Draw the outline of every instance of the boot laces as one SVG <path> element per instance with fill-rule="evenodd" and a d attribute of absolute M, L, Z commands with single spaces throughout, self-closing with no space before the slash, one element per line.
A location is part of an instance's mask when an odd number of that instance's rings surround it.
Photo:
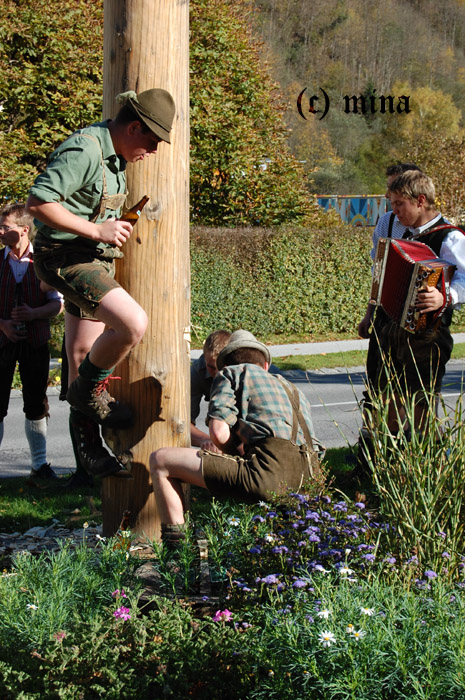
<path fill-rule="evenodd" d="M 104 379 L 103 379 L 96 383 L 95 389 L 94 391 L 97 396 L 106 392 L 107 392 L 107 388 L 110 380 L 115 379 L 120 381 L 121 377 L 110 375 L 109 376 Z"/>

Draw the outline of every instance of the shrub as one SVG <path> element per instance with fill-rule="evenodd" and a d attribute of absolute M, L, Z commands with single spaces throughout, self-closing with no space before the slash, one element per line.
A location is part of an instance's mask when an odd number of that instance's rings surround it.
<path fill-rule="evenodd" d="M 278 229 L 212 229 L 194 228 L 192 232 L 191 259 L 192 291 L 192 324 L 202 338 L 217 327 L 245 327 L 265 338 L 271 334 L 304 334 L 328 337 L 337 334 L 355 335 L 358 321 L 364 315 L 371 285 L 369 249 L 371 238 L 366 229 L 353 228 L 342 225 L 326 228 L 282 227 Z"/>

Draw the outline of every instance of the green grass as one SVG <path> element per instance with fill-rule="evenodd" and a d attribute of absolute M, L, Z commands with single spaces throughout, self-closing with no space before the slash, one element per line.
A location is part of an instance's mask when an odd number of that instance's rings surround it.
<path fill-rule="evenodd" d="M 31 484 L 27 478 L 2 478 L 0 482 L 0 532 L 23 532 L 34 526 L 43 526 L 50 525 L 53 520 L 57 520 L 66 527 L 74 528 L 79 527 L 86 521 L 98 524 L 102 521 L 101 512 L 100 485 L 68 491 L 62 487 L 67 479 L 61 478 L 55 483 L 46 486 Z"/>
<path fill-rule="evenodd" d="M 291 370 L 295 369 L 306 370 L 317 370 L 323 368 L 348 367 L 365 366 L 367 352 L 362 350 L 360 351 L 353 351 L 329 353 L 322 353 L 315 355 L 293 355 L 277 358 L 273 358 L 273 363 L 279 368 L 283 370 Z M 452 354 L 452 359 L 461 359 L 465 358 L 465 343 L 457 343 L 454 347 Z"/>
<path fill-rule="evenodd" d="M 348 367 L 363 366 L 366 361 L 367 351 L 347 351 L 349 352 L 323 353 L 315 355 L 290 355 L 285 357 L 273 358 L 273 364 L 282 370 L 292 370 L 296 369 L 303 370 L 317 370 L 323 368 Z"/>

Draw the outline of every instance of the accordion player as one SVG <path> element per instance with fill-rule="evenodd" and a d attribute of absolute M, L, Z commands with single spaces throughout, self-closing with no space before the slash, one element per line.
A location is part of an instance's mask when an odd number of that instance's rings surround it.
<path fill-rule="evenodd" d="M 385 238 L 381 238 L 378 242 L 374 264 L 370 304 L 380 305 L 389 317 L 410 333 L 429 331 L 436 329 L 441 321 L 442 316 L 450 301 L 450 281 L 456 268 L 448 262 L 437 257 L 430 247 L 418 241 Z M 416 308 L 418 292 L 428 286 L 437 287 L 443 296 L 444 304 L 437 310 L 422 314 Z"/>

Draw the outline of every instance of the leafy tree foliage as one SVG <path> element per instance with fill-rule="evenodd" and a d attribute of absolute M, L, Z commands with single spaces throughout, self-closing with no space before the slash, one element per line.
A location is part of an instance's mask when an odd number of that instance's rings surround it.
<path fill-rule="evenodd" d="M 38 169 L 43 168 L 47 157 L 56 145 L 75 129 L 100 118 L 102 94 L 102 26 L 103 13 L 101 3 L 89 3 L 84 0 L 54 0 L 53 4 L 45 0 L 28 0 L 27 2 L 3 0 L 0 18 L 0 60 L 2 67 L 0 75 L 0 201 L 10 198 L 21 199 L 25 197 Z"/>
<path fill-rule="evenodd" d="M 230 0 L 193 0 L 191 4 L 191 93 L 192 97 L 191 198 L 193 217 L 197 223 L 222 224 L 272 224 L 323 216 L 316 203 L 305 189 L 303 172 L 286 145 L 287 131 L 282 118 L 282 109 L 277 88 L 260 62 L 259 55 L 247 25 L 248 19 L 244 3 Z M 100 119 L 102 94 L 103 28 L 103 2 L 57 0 L 52 5 L 44 0 L 29 0 L 25 3 L 6 0 L 0 20 L 0 58 L 4 69 L 0 76 L 0 144 L 1 154 L 0 199 L 24 198 L 37 172 L 45 166 L 47 156 L 71 131 Z"/>
<path fill-rule="evenodd" d="M 282 115 L 284 107 L 277 89 L 260 61 L 258 45 L 254 41 L 249 29 L 250 11 L 243 0 L 196 0 L 191 7 L 191 124 L 192 134 L 191 193 L 194 221 L 199 224 L 234 225 L 254 224 L 274 225 L 319 214 L 317 206 L 305 191 L 303 169 L 290 154 L 286 142 L 288 134 Z"/>
<path fill-rule="evenodd" d="M 465 168 L 465 140 L 464 136 L 446 137 L 439 135 L 429 135 L 422 139 L 412 138 L 405 146 L 406 160 L 417 163 L 434 181 L 436 189 L 436 203 L 441 212 L 453 222 L 465 229 L 465 209 L 464 190 Z"/>
<path fill-rule="evenodd" d="M 253 0 L 258 11 L 254 15 L 256 26 L 274 55 L 273 74 L 285 90 L 297 83 L 285 121 L 301 132 L 309 133 L 309 125 L 301 120 L 295 125 L 295 102 L 300 90 L 307 86 L 310 94 L 316 93 L 321 86 L 330 94 L 332 108 L 322 124 L 330 143 L 328 154 L 335 154 L 340 159 L 339 163 L 331 157 L 321 160 L 318 150 L 307 152 L 307 169 L 311 173 L 310 186 L 314 192 L 331 189 L 334 193 L 372 192 L 381 187 L 385 168 L 391 161 L 394 151 L 401 151 L 408 132 L 421 128 L 422 133 L 440 134 L 441 101 L 445 120 L 452 118 L 446 125 L 447 129 L 457 127 L 455 109 L 462 128 L 465 105 L 465 3 L 461 0 L 374 0 Z M 410 85 L 417 99 L 410 114 L 361 115 L 344 114 L 338 103 L 344 95 L 363 95 L 375 89 L 377 95 L 398 95 L 396 84 Z M 293 152 L 300 158 L 301 142 L 294 132 L 292 142 Z"/>

